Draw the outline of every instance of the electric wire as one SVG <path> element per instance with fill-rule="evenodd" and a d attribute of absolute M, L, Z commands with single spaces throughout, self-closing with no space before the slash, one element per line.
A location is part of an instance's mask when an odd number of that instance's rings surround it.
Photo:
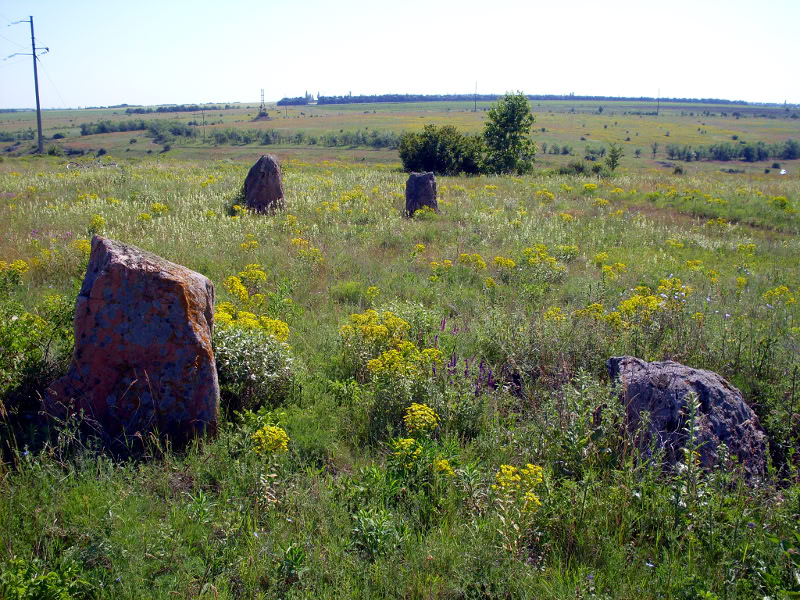
<path fill-rule="evenodd" d="M 2 38 L 11 43 L 21 48 L 27 48 L 27 46 L 19 43 L 1 34 L 0 33 L 0 38 Z"/>
<path fill-rule="evenodd" d="M 25 62 L 30 59 L 19 59 L 6 64 L 0 65 L 0 69 L 3 69 L 20 63 Z"/>
<path fill-rule="evenodd" d="M 49 71 L 45 67 L 42 61 L 40 59 L 39 63 L 47 78 L 50 82 L 57 95 L 61 101 L 61 105 L 63 109 L 69 108 L 60 93 L 58 88 L 49 74 Z"/>

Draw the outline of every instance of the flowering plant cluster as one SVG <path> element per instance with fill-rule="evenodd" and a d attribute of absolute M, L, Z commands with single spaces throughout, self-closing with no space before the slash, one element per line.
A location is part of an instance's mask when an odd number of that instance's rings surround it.
<path fill-rule="evenodd" d="M 617 279 L 620 274 L 627 272 L 627 265 L 620 262 L 616 262 L 612 264 L 605 264 L 601 265 L 601 272 L 603 279 L 609 281 L 613 281 Z"/>
<path fill-rule="evenodd" d="M 289 334 L 289 327 L 287 323 L 278 319 L 273 319 L 264 315 L 259 316 L 251 312 L 236 309 L 231 303 L 224 302 L 217 305 L 215 313 L 215 325 L 219 328 L 223 329 L 231 327 L 246 330 L 257 330 L 262 331 L 270 335 L 280 342 L 287 342 Z"/>
<path fill-rule="evenodd" d="M 796 299 L 789 289 L 787 285 L 780 285 L 773 289 L 767 290 L 763 295 L 764 300 L 770 305 L 773 305 L 778 303 L 782 303 L 788 306 L 796 303 Z"/>
<path fill-rule="evenodd" d="M 534 491 L 536 487 L 544 481 L 542 467 L 528 463 L 525 467 L 519 468 L 511 465 L 503 464 L 495 475 L 495 482 L 491 487 L 492 491 L 500 498 L 504 500 L 521 500 L 523 511 L 531 511 L 542 505 L 539 497 Z"/>
<path fill-rule="evenodd" d="M 510 258 L 503 257 L 498 255 L 499 256 L 495 256 L 494 261 L 495 266 L 502 272 L 506 270 L 511 270 L 515 268 L 516 264 L 514 260 Z"/>
<path fill-rule="evenodd" d="M 5 261 L 0 261 L 0 274 L 9 273 L 13 273 L 18 276 L 25 274 L 29 269 L 29 265 L 23 260 L 19 259 L 13 261 L 9 263 Z"/>
<path fill-rule="evenodd" d="M 461 264 L 470 266 L 475 269 L 480 271 L 486 269 L 486 264 L 484 260 L 481 255 L 477 253 L 469 254 L 465 253 L 461 253 L 458 257 L 458 263 Z"/>
<path fill-rule="evenodd" d="M 439 457 L 434 460 L 433 463 L 434 472 L 443 475 L 447 477 L 454 477 L 455 473 L 448 459 L 446 459 Z"/>
<path fill-rule="evenodd" d="M 229 276 L 224 283 L 224 287 L 228 293 L 232 296 L 239 308 L 255 311 L 261 309 L 267 300 L 265 293 L 265 287 L 268 277 L 260 265 L 256 263 L 245 265 L 247 266 L 235 276 Z"/>
<path fill-rule="evenodd" d="M 425 375 L 431 367 L 441 363 L 441 351 L 434 348 L 427 348 L 421 351 L 410 341 L 400 341 L 395 348 L 389 349 L 376 358 L 369 360 L 366 366 L 369 372 L 376 377 L 398 378 L 416 378 Z"/>
<path fill-rule="evenodd" d="M 407 431 L 413 435 L 425 435 L 429 434 L 435 430 L 439 423 L 439 417 L 433 409 L 426 405 L 414 402 L 407 408 L 403 418 Z"/>
<path fill-rule="evenodd" d="M 362 313 L 352 313 L 347 323 L 341 326 L 339 331 L 340 343 L 342 345 L 346 361 L 350 363 L 351 367 L 363 376 L 368 361 L 393 348 L 396 349 L 399 343 L 404 341 L 411 325 L 390 311 L 379 312 L 373 309 L 369 309 Z"/>
<path fill-rule="evenodd" d="M 248 250 L 255 249 L 259 247 L 259 243 L 257 239 L 255 239 L 255 235 L 251 234 L 246 234 L 244 241 L 240 243 L 240 248 L 243 250 Z M 214 216 L 213 214 L 209 216 Z"/>
<path fill-rule="evenodd" d="M 413 438 L 400 438 L 393 441 L 391 444 L 392 453 L 390 457 L 390 463 L 394 466 L 407 471 L 415 467 L 416 463 L 422 452 L 422 446 Z"/>
<path fill-rule="evenodd" d="M 296 238 L 292 238 L 290 242 L 296 252 L 298 257 L 311 264 L 318 264 L 323 262 L 324 258 L 321 250 L 317 247 L 312 246 L 309 240 L 298 237 Z"/>
<path fill-rule="evenodd" d="M 270 456 L 288 451 L 288 446 L 289 438 L 285 430 L 280 427 L 272 425 L 266 425 L 255 432 L 251 437 L 255 444 L 254 449 L 256 453 L 261 455 Z"/>
<path fill-rule="evenodd" d="M 543 317 L 545 321 L 557 323 L 565 321 L 567 317 L 560 307 L 555 306 L 551 307 L 543 313 Z"/>

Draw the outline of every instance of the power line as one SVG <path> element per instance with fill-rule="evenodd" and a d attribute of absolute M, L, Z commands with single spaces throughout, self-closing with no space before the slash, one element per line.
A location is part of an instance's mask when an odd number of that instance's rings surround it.
<path fill-rule="evenodd" d="M 10 63 L 0 66 L 0 70 L 20 63 L 28 59 L 20 59 Z M 8 59 L 3 59 L 6 60 Z"/>
<path fill-rule="evenodd" d="M 8 38 L 0 33 L 0 38 L 2 38 L 11 43 L 21 48 L 25 49 L 27 48 L 26 46 Z"/>
<path fill-rule="evenodd" d="M 61 101 L 62 107 L 66 109 L 68 108 L 67 104 L 64 100 L 60 93 L 60 92 L 54 82 L 50 76 L 48 71 L 45 67 L 43 62 L 39 61 L 42 68 L 56 93 Z"/>

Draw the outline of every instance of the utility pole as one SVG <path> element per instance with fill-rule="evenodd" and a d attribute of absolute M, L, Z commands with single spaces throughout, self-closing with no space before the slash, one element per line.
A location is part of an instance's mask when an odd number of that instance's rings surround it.
<path fill-rule="evenodd" d="M 35 42 L 33 17 L 30 15 L 31 40 L 32 44 L 32 52 L 35 88 L 37 116 L 38 138 L 38 153 L 43 154 L 43 140 L 39 92 L 38 82 L 37 61 Z"/>
<path fill-rule="evenodd" d="M 29 20 L 18 21 L 10 24 L 30 23 L 31 34 L 32 52 L 35 89 L 37 117 L 38 139 L 38 153 L 43 153 L 43 140 L 39 94 L 37 63 L 37 58 L 34 31 L 33 17 L 31 15 Z M 9 56 L 8 58 L 19 55 L 27 55 L 27 53 L 16 53 Z M 45 47 L 43 54 L 49 52 L 49 48 Z"/>
<path fill-rule="evenodd" d="M 660 88 L 658 89 L 657 100 L 657 109 L 656 116 L 660 115 L 659 114 L 660 108 Z"/>
<path fill-rule="evenodd" d="M 477 80 L 475 83 L 474 106 L 473 112 L 477 112 Z"/>
<path fill-rule="evenodd" d="M 206 140 L 206 133 L 205 122 L 204 109 L 201 109 L 202 118 L 203 124 L 203 141 L 205 144 Z"/>

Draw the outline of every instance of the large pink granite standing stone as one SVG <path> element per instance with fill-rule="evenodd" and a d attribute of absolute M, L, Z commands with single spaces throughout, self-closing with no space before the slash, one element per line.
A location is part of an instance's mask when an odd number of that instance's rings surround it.
<path fill-rule="evenodd" d="M 122 441 L 136 434 L 156 431 L 180 444 L 197 435 L 216 432 L 219 390 L 211 339 L 213 324 L 214 286 L 205 276 L 133 246 L 95 235 L 92 241 L 88 269 L 77 299 L 74 322 L 75 348 L 68 374 L 51 384 L 44 402 L 46 412 L 56 415 L 83 410 L 86 417 L 97 424 L 104 438 Z"/>

